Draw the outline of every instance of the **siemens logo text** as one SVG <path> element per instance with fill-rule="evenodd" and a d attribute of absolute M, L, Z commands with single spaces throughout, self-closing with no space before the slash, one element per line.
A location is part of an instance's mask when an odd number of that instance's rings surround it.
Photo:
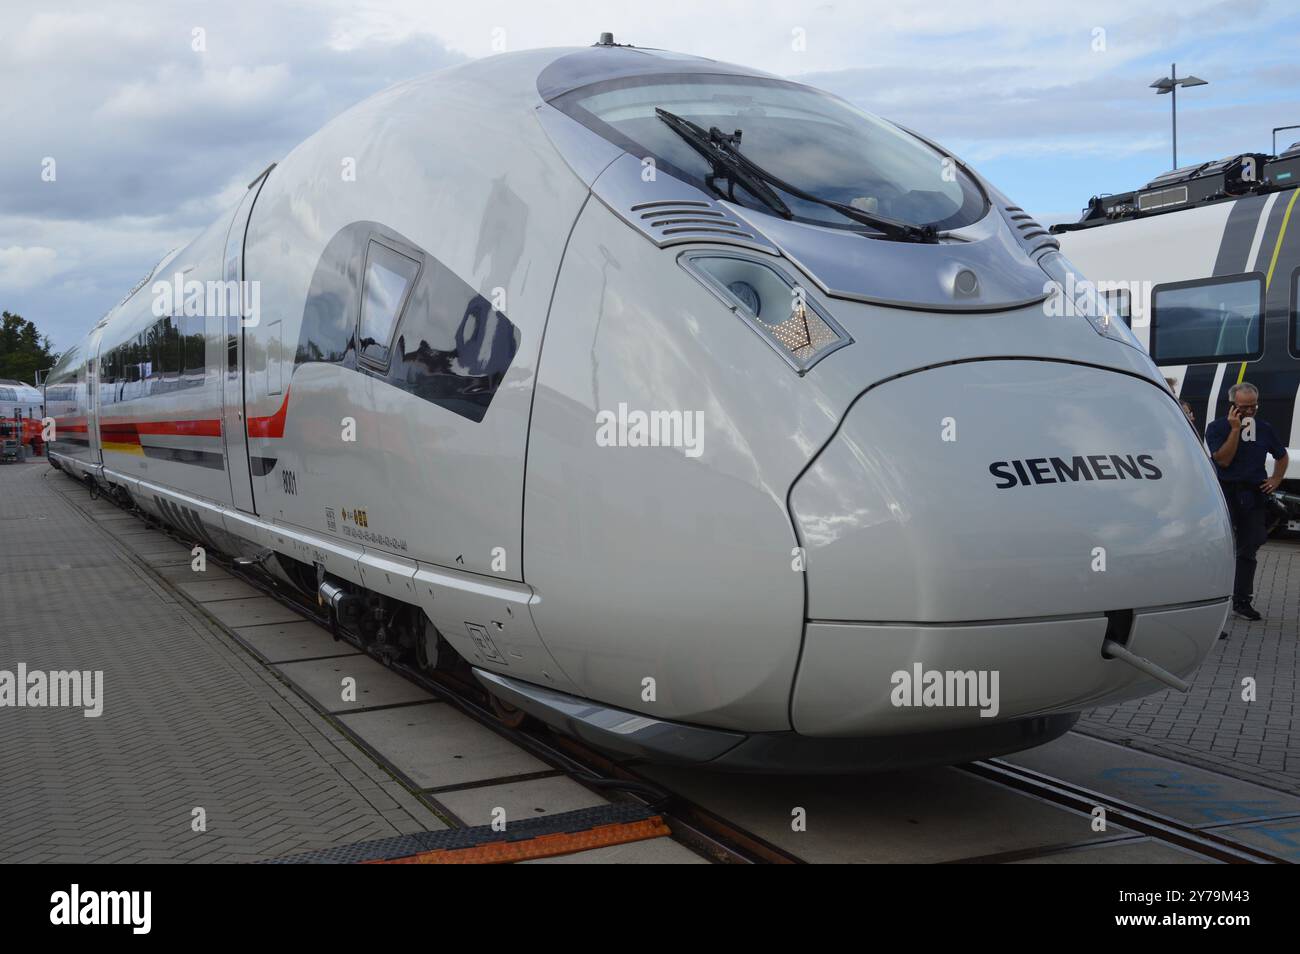
<path fill-rule="evenodd" d="M 998 481 L 995 487 L 1002 489 L 1033 484 L 1047 484 L 1065 482 L 1136 479 L 1159 480 L 1163 475 L 1150 454 L 1137 455 L 1100 454 L 1084 456 L 1036 458 L 994 462 L 989 465 L 989 471 Z"/>

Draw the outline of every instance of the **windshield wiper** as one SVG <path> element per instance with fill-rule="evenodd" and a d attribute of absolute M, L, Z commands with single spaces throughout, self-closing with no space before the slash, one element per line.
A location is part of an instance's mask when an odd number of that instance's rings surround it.
<path fill-rule="evenodd" d="M 917 226 L 876 215 L 846 204 L 813 195 L 780 179 L 739 152 L 742 131 L 738 129 L 731 134 L 722 133 L 716 126 L 707 131 L 689 120 L 656 106 L 657 116 L 706 159 L 714 170 L 705 183 L 734 202 L 734 186 L 741 185 L 784 218 L 791 219 L 793 214 L 787 205 L 769 186 L 773 186 L 795 197 L 830 208 L 849 219 L 868 226 L 893 239 L 903 241 L 933 243 L 938 241 L 938 231 L 931 225 Z M 714 182 L 718 178 L 727 178 L 730 184 L 726 193 Z"/>
<path fill-rule="evenodd" d="M 793 213 L 780 197 L 764 182 L 762 177 L 752 175 L 739 160 L 739 153 L 731 151 L 729 145 L 733 138 L 738 146 L 740 131 L 733 137 L 726 136 L 715 126 L 707 132 L 695 123 L 656 106 L 657 116 L 700 154 L 712 166 L 712 173 L 706 179 L 706 184 L 720 195 L 735 203 L 734 188 L 739 185 L 758 198 L 782 218 L 793 219 Z M 728 179 L 728 189 L 724 191 L 716 182 L 718 178 Z"/>

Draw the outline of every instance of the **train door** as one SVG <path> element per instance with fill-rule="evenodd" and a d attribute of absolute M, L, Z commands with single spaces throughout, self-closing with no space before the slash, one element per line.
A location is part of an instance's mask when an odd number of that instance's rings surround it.
<path fill-rule="evenodd" d="M 239 304 L 238 313 L 226 317 L 226 345 L 222 381 L 222 433 L 233 504 L 240 510 L 251 514 L 256 512 L 248 450 L 243 369 L 247 366 L 245 347 L 245 322 L 256 318 L 248 312 L 248 300 L 242 286 L 237 298 Z M 267 177 L 268 169 L 249 186 L 235 213 L 228 231 L 223 258 L 222 279 L 226 282 L 244 282 L 248 280 L 244 272 L 244 245 L 248 221 L 258 194 Z"/>
<path fill-rule="evenodd" d="M 88 346 L 88 359 L 86 364 L 87 410 L 86 426 L 89 461 L 90 465 L 101 465 L 103 462 L 99 431 L 100 396 L 99 389 L 100 372 L 99 365 L 99 355 L 101 336 L 97 332 L 92 334 Z"/>

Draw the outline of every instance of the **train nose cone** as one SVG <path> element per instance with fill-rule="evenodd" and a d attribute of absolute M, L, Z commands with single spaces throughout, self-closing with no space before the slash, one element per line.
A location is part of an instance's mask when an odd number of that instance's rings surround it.
<path fill-rule="evenodd" d="M 1175 402 L 1152 383 L 1121 373 L 1050 361 L 992 360 L 954 364 L 885 382 L 857 398 L 834 437 L 795 485 L 790 500 L 806 555 L 809 628 L 796 691 L 796 728 L 815 734 L 840 734 L 882 723 L 906 730 L 968 725 L 961 714 L 891 704 L 881 678 L 905 669 L 1002 669 L 1000 718 L 1078 709 L 1092 700 L 1140 695 L 1159 686 L 1125 664 L 1100 655 L 1111 611 L 1137 611 L 1123 634 L 1131 648 L 1181 676 L 1195 668 L 1217 635 L 1232 587 L 1233 561 L 1230 524 L 1210 461 Z"/>

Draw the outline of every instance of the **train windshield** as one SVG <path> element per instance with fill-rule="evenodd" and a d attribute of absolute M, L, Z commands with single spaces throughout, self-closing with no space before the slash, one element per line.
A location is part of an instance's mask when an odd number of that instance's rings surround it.
<path fill-rule="evenodd" d="M 660 116 L 658 108 L 708 130 L 715 127 L 728 136 L 741 130 L 740 153 L 777 179 L 808 195 L 909 225 L 951 229 L 977 222 L 988 209 L 982 190 L 954 161 L 914 136 L 831 95 L 806 86 L 761 77 L 687 74 L 626 78 L 585 86 L 555 98 L 552 104 L 613 143 L 662 170 L 714 194 L 734 195 L 739 204 L 769 212 L 773 204 L 723 176 L 720 181 L 711 163 Z M 798 220 L 861 230 L 868 227 L 828 207 L 777 188 L 775 192 Z"/>

